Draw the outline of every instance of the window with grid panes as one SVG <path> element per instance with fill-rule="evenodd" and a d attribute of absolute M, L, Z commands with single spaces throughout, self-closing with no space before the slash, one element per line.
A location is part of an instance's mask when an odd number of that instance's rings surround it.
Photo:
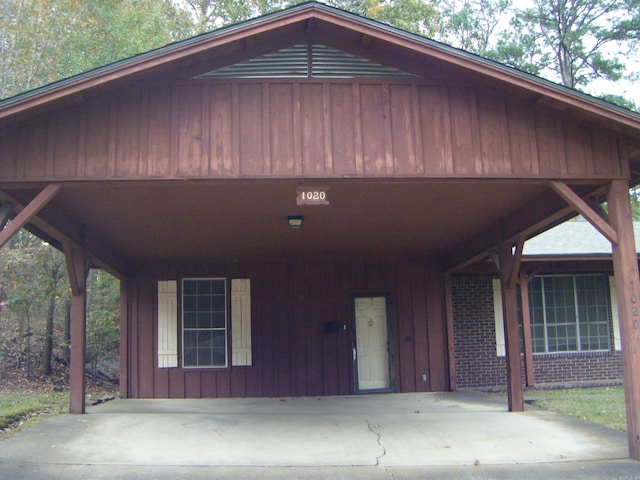
<path fill-rule="evenodd" d="M 609 303 L 607 278 L 603 275 L 556 275 L 535 277 L 529 285 L 529 293 L 532 341 L 534 353 L 547 353 L 610 350 Z"/>
<path fill-rule="evenodd" d="M 227 367 L 227 317 L 226 278 L 190 278 L 182 280 L 182 326 L 183 364 L 184 368 Z"/>

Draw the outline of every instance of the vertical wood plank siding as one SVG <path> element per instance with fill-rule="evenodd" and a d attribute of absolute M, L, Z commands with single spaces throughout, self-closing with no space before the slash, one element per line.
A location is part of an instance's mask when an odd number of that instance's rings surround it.
<path fill-rule="evenodd" d="M 350 82 L 340 80 L 298 81 L 282 80 L 274 81 L 242 81 L 142 88 L 111 97 L 88 99 L 79 105 L 0 134 L 0 180 L 36 180 L 186 178 L 392 176 L 411 177 L 578 178 L 593 177 L 612 178 L 624 175 L 619 151 L 624 151 L 621 138 L 614 132 L 586 127 L 566 114 L 530 104 L 496 90 L 371 80 Z"/>
<path fill-rule="evenodd" d="M 440 391 L 448 389 L 448 369 L 440 274 L 428 264 L 409 260 L 388 259 L 372 260 L 317 260 L 299 259 L 248 263 L 239 262 L 201 265 L 182 265 L 169 268 L 149 268 L 137 278 L 130 280 L 128 293 L 138 307 L 129 314 L 128 332 L 130 357 L 128 393 L 132 397 L 150 398 L 277 396 L 307 396 L 349 394 L 354 392 L 352 357 L 352 295 L 389 294 L 390 302 L 391 354 L 393 359 L 395 392 Z M 227 278 L 246 278 L 251 280 L 252 334 L 253 365 L 213 369 L 157 368 L 157 280 L 178 279 L 183 276 L 223 276 Z M 340 332 L 323 333 L 324 322 L 339 322 Z"/>

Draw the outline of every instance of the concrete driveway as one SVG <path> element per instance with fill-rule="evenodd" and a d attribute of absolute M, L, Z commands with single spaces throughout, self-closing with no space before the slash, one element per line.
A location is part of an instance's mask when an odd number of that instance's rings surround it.
<path fill-rule="evenodd" d="M 88 408 L 88 415 L 63 415 L 50 418 L 0 440 L 0 478 L 212 478 L 426 478 L 510 478 L 515 474 L 520 478 L 605 478 L 640 478 L 640 463 L 629 460 L 625 434 L 577 420 L 533 409 L 523 413 L 507 413 L 505 403 L 487 395 L 468 392 L 452 393 L 400 394 L 305 398 L 166 400 L 116 400 Z"/>

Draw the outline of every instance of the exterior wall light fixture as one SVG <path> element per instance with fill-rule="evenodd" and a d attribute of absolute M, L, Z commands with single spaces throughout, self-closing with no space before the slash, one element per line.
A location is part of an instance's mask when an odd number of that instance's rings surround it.
<path fill-rule="evenodd" d="M 301 229 L 302 227 L 304 217 L 302 216 L 288 216 L 288 224 L 290 229 Z"/>

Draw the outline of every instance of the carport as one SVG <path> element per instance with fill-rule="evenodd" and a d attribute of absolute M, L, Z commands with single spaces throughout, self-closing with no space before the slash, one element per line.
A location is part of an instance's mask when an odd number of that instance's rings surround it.
<path fill-rule="evenodd" d="M 637 308 L 638 276 L 628 191 L 640 168 L 640 118 L 636 114 L 489 61 L 330 7 L 312 2 L 179 42 L 0 102 L 0 197 L 3 223 L 0 245 L 24 226 L 65 252 L 72 289 L 71 412 L 84 413 L 85 281 L 89 267 L 102 267 L 122 279 L 121 396 L 144 398 L 316 396 L 377 392 L 439 392 L 456 389 L 449 275 L 472 262 L 491 261 L 502 281 L 510 411 L 523 411 L 516 288 L 524 240 L 580 212 L 612 243 L 623 347 L 630 455 L 640 460 L 640 327 Z M 302 228 L 290 228 L 289 221 L 302 222 Z"/>
<path fill-rule="evenodd" d="M 193 478 L 423 478 L 541 478 L 599 478 L 615 476 L 634 478 L 638 464 L 628 459 L 624 433 L 553 413 L 532 409 L 517 415 L 505 411 L 504 399 L 474 392 L 444 392 L 322 397 L 222 399 L 119 399 L 87 408 L 87 414 L 52 417 L 4 440 L 0 452 L 0 476 L 27 478 L 174 478 L 178 476 Z"/>

